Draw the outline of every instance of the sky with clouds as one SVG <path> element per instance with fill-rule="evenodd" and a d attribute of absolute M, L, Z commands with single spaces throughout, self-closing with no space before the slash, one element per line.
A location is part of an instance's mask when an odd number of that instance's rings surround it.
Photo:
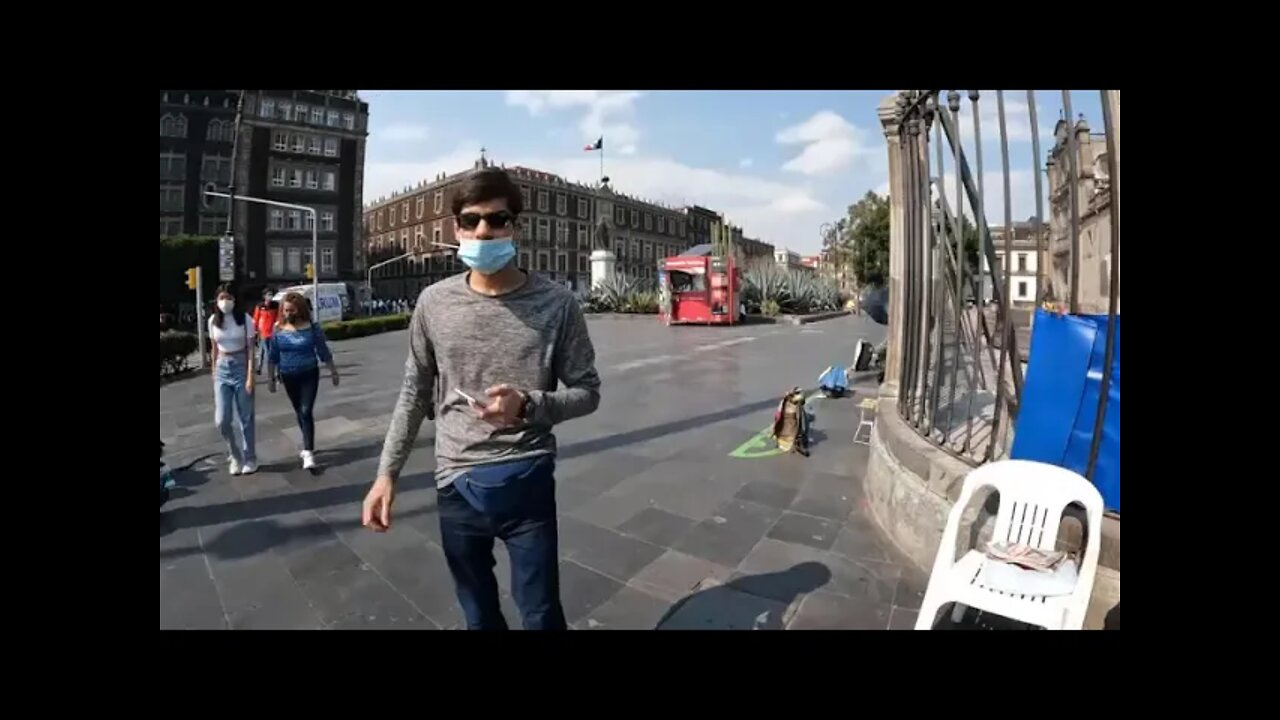
<path fill-rule="evenodd" d="M 721 212 L 751 236 L 806 254 L 820 249 L 819 226 L 843 216 L 848 206 L 869 191 L 887 192 L 887 147 L 875 110 L 888 91 L 363 91 L 360 95 L 370 103 L 370 132 L 366 156 L 364 198 L 367 203 L 420 181 L 471 167 L 483 145 L 492 161 L 553 172 L 575 182 L 594 183 L 600 178 L 600 157 L 582 147 L 605 137 L 605 173 L 619 191 L 670 204 L 699 204 Z M 1025 91 L 1005 91 L 1006 123 L 1009 140 L 1013 218 L 1023 220 L 1035 212 L 1030 123 Z M 998 118 L 995 91 L 983 91 L 979 104 L 987 217 L 993 225 L 1004 222 Z M 1036 91 L 1042 157 L 1049 150 L 1053 126 L 1063 109 L 1060 91 Z M 1098 92 L 1078 90 L 1072 94 L 1073 112 L 1084 114 L 1095 132 L 1102 132 Z M 970 102 L 964 97 L 960 128 L 971 167 L 975 164 Z M 946 175 L 949 199 L 954 195 L 953 175 Z"/>

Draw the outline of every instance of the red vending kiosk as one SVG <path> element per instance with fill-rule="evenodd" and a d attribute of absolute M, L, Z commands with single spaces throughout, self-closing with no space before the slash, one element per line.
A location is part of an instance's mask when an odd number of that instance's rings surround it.
<path fill-rule="evenodd" d="M 660 260 L 658 269 L 659 315 L 665 324 L 721 324 L 732 325 L 741 321 L 741 307 L 739 296 L 742 282 L 733 257 L 687 254 Z"/>

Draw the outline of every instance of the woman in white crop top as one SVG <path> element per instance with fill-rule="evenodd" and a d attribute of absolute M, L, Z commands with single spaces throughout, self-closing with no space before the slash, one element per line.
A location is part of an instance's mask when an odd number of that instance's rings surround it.
<path fill-rule="evenodd" d="M 248 474 L 257 471 L 254 431 L 254 355 L 251 351 L 255 334 L 254 324 L 244 312 L 236 307 L 235 295 L 225 286 L 218 289 L 215 308 L 209 320 L 209 328 L 213 357 L 213 375 L 215 394 L 215 422 L 230 451 L 229 471 L 231 475 Z M 239 443 L 233 428 L 233 415 L 240 432 Z"/>

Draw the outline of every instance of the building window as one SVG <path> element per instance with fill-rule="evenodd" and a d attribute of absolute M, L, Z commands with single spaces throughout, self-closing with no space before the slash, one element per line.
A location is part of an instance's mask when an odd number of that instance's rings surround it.
<path fill-rule="evenodd" d="M 297 122 L 305 122 L 308 108 L 305 104 L 299 103 L 295 105 L 295 114 Z"/>
<path fill-rule="evenodd" d="M 185 179 L 185 174 L 186 156 L 178 153 L 169 152 L 167 153 L 160 153 L 159 160 L 160 171 L 159 174 L 161 179 Z"/>
<path fill-rule="evenodd" d="M 409 231 L 407 227 L 401 230 L 399 249 L 401 253 L 408 252 L 409 238 Z"/>
<path fill-rule="evenodd" d="M 423 249 L 423 244 L 425 235 L 424 226 L 420 224 L 415 227 L 414 236 L 414 244 L 413 246 L 415 250 L 419 251 Z"/>
<path fill-rule="evenodd" d="M 309 136 L 308 149 L 309 154 L 319 156 L 322 152 L 322 147 L 321 138 L 318 136 Z"/>
<path fill-rule="evenodd" d="M 1018 272 L 1027 272 L 1027 268 L 1028 262 L 1026 253 L 1021 253 L 1017 255 Z"/>
<path fill-rule="evenodd" d="M 329 274 L 333 273 L 334 269 L 334 249 L 329 247 L 325 247 L 320 249 L 321 255 L 320 269 L 322 273 Z"/>
<path fill-rule="evenodd" d="M 329 110 L 327 113 L 327 126 L 336 128 L 339 127 L 340 113 L 336 110 Z"/>
<path fill-rule="evenodd" d="M 284 102 L 279 108 L 280 117 L 285 121 L 292 122 L 294 116 L 293 113 L 293 107 L 290 103 Z"/>
<path fill-rule="evenodd" d="M 442 236 L 442 225 L 438 222 L 432 225 L 432 248 L 438 248 L 443 241 Z"/>
<path fill-rule="evenodd" d="M 355 121 L 354 114 L 349 112 L 343 114 L 343 127 L 347 130 L 355 130 Z"/>
<path fill-rule="evenodd" d="M 182 229 L 181 224 L 181 218 L 160 218 L 159 233 L 161 237 L 168 237 L 180 234 Z"/>
<path fill-rule="evenodd" d="M 324 154 L 328 157 L 336 157 L 338 154 L 338 143 L 336 138 L 328 137 L 324 139 Z"/>
<path fill-rule="evenodd" d="M 302 227 L 301 216 L 301 211 L 297 210 L 288 210 L 286 217 L 286 230 L 297 230 Z"/>
<path fill-rule="evenodd" d="M 615 219 L 615 224 L 619 226 L 625 225 L 626 219 L 625 209 L 621 207 L 615 207 L 615 213 L 614 211 Z"/>
<path fill-rule="evenodd" d="M 585 255 L 579 254 L 578 259 L 578 268 L 580 273 L 589 273 L 589 258 Z"/>
<path fill-rule="evenodd" d="M 578 217 L 584 219 L 588 217 L 589 205 L 587 200 L 583 198 L 578 198 L 577 203 L 577 211 Z"/>
<path fill-rule="evenodd" d="M 657 219 L 657 233 L 666 233 L 665 218 L 660 215 Z"/>
<path fill-rule="evenodd" d="M 376 215 L 376 230 L 381 231 L 383 227 L 383 211 L 379 210 Z"/>
<path fill-rule="evenodd" d="M 549 257 L 547 253 L 543 252 L 538 253 L 538 271 L 545 272 L 549 271 Z"/>
<path fill-rule="evenodd" d="M 587 226 L 585 223 L 577 223 L 577 240 L 579 249 L 589 249 L 589 238 Z"/>
<path fill-rule="evenodd" d="M 291 171 L 289 186 L 292 188 L 300 188 L 302 185 L 303 171 L 299 169 L 295 169 Z"/>
<path fill-rule="evenodd" d="M 300 134 L 293 134 L 290 136 L 291 142 L 291 149 L 293 153 L 301 154 L 305 152 L 306 137 Z"/>
<path fill-rule="evenodd" d="M 275 187 L 283 187 L 286 183 L 286 176 L 287 172 L 284 167 L 276 167 L 272 169 L 272 177 L 271 184 Z"/>
<path fill-rule="evenodd" d="M 530 253 L 526 252 L 520 252 L 519 254 L 518 267 L 523 270 L 529 270 Z"/>
<path fill-rule="evenodd" d="M 187 138 L 187 121 L 184 115 L 180 114 L 166 114 L 160 118 L 160 135 L 166 137 Z"/>
<path fill-rule="evenodd" d="M 647 261 L 653 260 L 654 250 L 652 243 L 646 241 L 643 246 L 644 259 Z"/>
<path fill-rule="evenodd" d="M 288 249 L 287 259 L 288 257 L 287 271 L 289 275 L 298 275 L 302 273 L 301 249 L 296 247 Z"/>
<path fill-rule="evenodd" d="M 410 208 L 407 200 L 402 203 L 401 210 L 402 209 L 400 223 L 408 223 L 410 216 Z"/>
<path fill-rule="evenodd" d="M 630 258 L 633 260 L 640 260 L 640 241 L 633 239 L 631 242 L 631 251 Z"/>
<path fill-rule="evenodd" d="M 1018 299 L 1023 300 L 1027 299 L 1028 295 L 1028 283 L 1025 281 L 1020 281 L 1018 284 Z"/>
<path fill-rule="evenodd" d="M 558 193 L 556 200 L 556 213 L 562 216 L 567 214 L 567 196 L 563 193 Z"/>
<path fill-rule="evenodd" d="M 284 229 L 284 213 L 282 209 L 270 209 L 270 228 L 273 230 L 280 230 Z"/>
<path fill-rule="evenodd" d="M 323 183 L 322 188 L 326 191 L 336 191 L 336 174 L 332 171 L 325 171 L 323 174 Z"/>
<path fill-rule="evenodd" d="M 568 258 L 566 253 L 558 253 L 556 261 L 558 272 L 564 273 L 568 271 Z"/>
<path fill-rule="evenodd" d="M 685 221 L 681 220 L 679 223 L 679 236 L 683 238 L 686 236 L 686 226 Z"/>
<path fill-rule="evenodd" d="M 517 237 L 518 242 L 522 243 L 526 243 L 531 239 L 530 228 L 530 221 L 528 217 L 520 217 L 518 222 L 519 224 L 519 231 Z"/>
<path fill-rule="evenodd" d="M 548 241 L 550 236 L 549 227 L 549 221 L 545 218 L 539 218 L 537 221 L 537 241 L 544 244 Z"/>
<path fill-rule="evenodd" d="M 317 171 L 313 170 L 307 170 L 305 178 L 306 186 L 309 189 L 317 189 L 319 185 Z"/>
<path fill-rule="evenodd" d="M 631 226 L 634 228 L 638 228 L 640 215 L 638 210 L 632 208 L 631 213 Z"/>
<path fill-rule="evenodd" d="M 420 196 L 415 200 L 415 219 L 422 219 L 424 214 L 425 204 L 425 198 Z"/>
<path fill-rule="evenodd" d="M 274 119 L 276 105 L 274 99 L 264 98 L 260 101 L 259 114 L 262 118 Z"/>
<path fill-rule="evenodd" d="M 434 205 L 433 212 L 437 214 L 441 213 L 443 209 L 443 203 L 444 195 L 443 191 L 436 191 L 434 198 Z"/>
<path fill-rule="evenodd" d="M 311 109 L 310 114 L 310 122 L 314 125 L 323 125 L 324 121 L 324 108 L 316 107 Z"/>
<path fill-rule="evenodd" d="M 529 186 L 521 185 L 520 188 L 523 202 L 522 204 L 523 208 L 527 210 L 531 207 L 530 192 Z"/>
<path fill-rule="evenodd" d="M 289 138 L 288 134 L 282 131 L 275 131 L 273 134 L 273 149 L 279 151 L 287 151 L 289 147 Z"/>
<path fill-rule="evenodd" d="M 312 265 L 313 263 L 312 250 L 310 246 L 302 248 L 302 262 L 306 265 Z"/>
<path fill-rule="evenodd" d="M 334 213 L 331 211 L 325 211 L 320 214 L 321 230 L 326 232 L 330 232 L 334 230 L 335 224 Z"/>
<path fill-rule="evenodd" d="M 646 212 L 644 215 L 644 229 L 647 231 L 652 230 L 653 224 L 653 219 L 650 213 Z"/>
<path fill-rule="evenodd" d="M 547 191 L 543 190 L 539 190 L 537 200 L 537 208 L 539 212 L 547 212 L 549 204 L 549 196 Z"/>
<path fill-rule="evenodd" d="M 284 249 L 280 247 L 271 247 L 269 250 L 269 274 L 272 276 L 282 276 L 285 271 L 285 266 Z"/>
<path fill-rule="evenodd" d="M 179 184 L 177 185 L 161 185 L 159 191 L 161 210 L 175 210 L 179 211 L 183 210 L 183 198 L 185 189 L 184 185 Z"/>
<path fill-rule="evenodd" d="M 569 226 L 567 222 L 559 221 L 557 224 L 557 248 L 567 248 L 569 244 Z"/>
<path fill-rule="evenodd" d="M 306 212 L 308 213 L 303 213 L 303 223 L 304 225 L 303 230 L 310 231 L 314 229 L 315 222 L 314 217 L 312 213 Z"/>

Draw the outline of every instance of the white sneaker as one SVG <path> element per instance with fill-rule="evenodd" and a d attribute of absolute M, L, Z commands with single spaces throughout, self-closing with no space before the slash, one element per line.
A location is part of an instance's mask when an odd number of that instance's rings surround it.
<path fill-rule="evenodd" d="M 316 467 L 316 463 L 312 452 L 304 450 L 300 454 L 303 469 L 312 469 Z"/>
<path fill-rule="evenodd" d="M 240 475 L 242 471 L 242 468 L 239 462 L 233 458 L 229 462 L 229 473 L 234 476 Z"/>
<path fill-rule="evenodd" d="M 240 472 L 241 475 L 246 475 L 254 473 L 258 470 L 258 466 L 256 462 L 250 461 L 245 463 L 241 469 Z"/>

